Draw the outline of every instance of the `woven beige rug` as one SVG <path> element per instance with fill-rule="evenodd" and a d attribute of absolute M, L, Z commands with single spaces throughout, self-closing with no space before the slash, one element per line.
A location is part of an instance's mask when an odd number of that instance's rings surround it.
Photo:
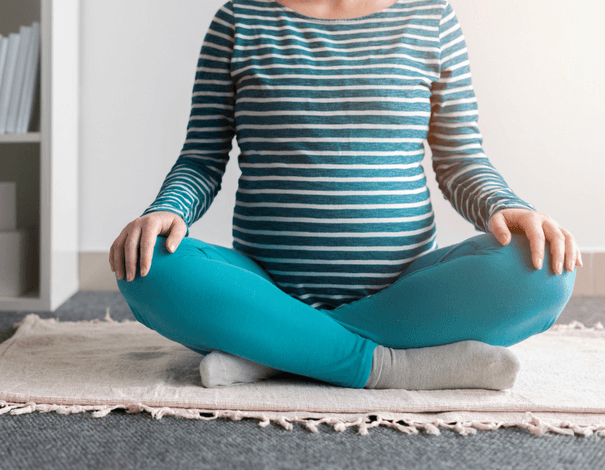
<path fill-rule="evenodd" d="M 256 418 L 262 428 L 274 421 L 290 430 L 296 421 L 316 433 L 318 424 L 327 423 L 339 432 L 356 425 L 360 434 L 367 435 L 369 429 L 381 425 L 392 427 L 407 434 L 417 434 L 422 428 L 426 433 L 439 435 L 439 426 L 465 434 L 513 426 L 524 428 L 535 434 L 550 433 L 605 436 L 605 330 L 600 322 L 590 329 L 577 322 L 567 325 L 556 325 L 550 330 L 511 347 L 523 364 L 514 387 L 505 391 L 472 389 L 421 391 L 349 389 L 292 374 L 283 374 L 266 381 L 210 390 L 202 387 L 198 368 L 201 356 L 136 322 L 115 322 L 109 318 L 109 308 L 104 321 L 60 322 L 54 319 L 43 320 L 34 314 L 26 315 L 15 335 L 0 345 L 0 413 L 21 414 L 35 411 L 65 414 L 91 411 L 94 418 L 102 417 L 115 409 L 125 409 L 130 413 L 146 411 L 158 419 L 166 415 L 202 420 Z"/>

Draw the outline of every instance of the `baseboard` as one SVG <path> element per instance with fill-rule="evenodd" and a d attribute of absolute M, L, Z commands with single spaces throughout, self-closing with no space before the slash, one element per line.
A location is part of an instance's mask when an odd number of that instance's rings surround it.
<path fill-rule="evenodd" d="M 114 273 L 110 269 L 108 253 L 100 252 L 81 252 L 79 258 L 79 268 L 80 290 L 99 291 L 119 291 Z M 584 266 L 577 269 L 575 288 L 572 295 L 593 296 L 605 296 L 605 252 L 586 252 L 582 254 Z"/>
<path fill-rule="evenodd" d="M 96 291 L 119 291 L 115 275 L 111 270 L 109 262 L 109 253 L 101 252 L 80 252 L 79 261 L 79 275 L 80 285 L 79 290 Z"/>

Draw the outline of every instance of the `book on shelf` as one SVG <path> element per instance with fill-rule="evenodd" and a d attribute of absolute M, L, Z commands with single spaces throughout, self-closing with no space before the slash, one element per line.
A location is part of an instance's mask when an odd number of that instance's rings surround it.
<path fill-rule="evenodd" d="M 30 26 L 21 26 L 19 33 L 12 33 L 7 37 L 0 36 L 0 134 L 9 133 L 27 133 L 30 126 L 34 101 L 36 83 L 39 72 L 40 48 L 40 22 L 35 22 Z"/>

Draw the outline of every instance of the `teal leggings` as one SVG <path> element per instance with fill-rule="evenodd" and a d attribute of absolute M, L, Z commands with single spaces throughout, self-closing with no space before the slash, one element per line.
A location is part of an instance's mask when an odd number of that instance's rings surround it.
<path fill-rule="evenodd" d="M 557 274 L 553 272 L 549 242 L 546 243 L 542 270 L 535 269 L 532 262 L 529 241 L 525 235 L 513 234 L 510 244 L 503 247 L 491 233 L 483 233 L 459 243 L 432 251 L 411 263 L 394 283 L 377 293 L 331 310 L 316 309 L 284 293 L 257 263 L 239 252 L 186 237 L 174 253 L 167 252 L 165 236 L 157 237 L 151 268 L 147 276 L 141 278 L 139 265 L 133 282 L 116 279 L 121 292 L 137 320 L 165 337 L 202 354 L 215 350 L 221 350 L 279 370 L 320 380 L 337 386 L 363 388 L 370 375 L 373 352 L 378 344 L 393 348 L 419 348 L 472 340 L 508 347 L 547 330 L 552 326 L 571 297 L 577 271 Z"/>

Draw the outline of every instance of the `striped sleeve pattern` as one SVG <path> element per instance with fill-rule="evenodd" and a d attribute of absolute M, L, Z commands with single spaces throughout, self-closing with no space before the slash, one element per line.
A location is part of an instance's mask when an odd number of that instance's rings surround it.
<path fill-rule="evenodd" d="M 141 215 L 157 211 L 171 211 L 182 217 L 187 226 L 187 236 L 189 236 L 189 227 L 206 212 L 220 189 L 235 134 L 234 119 L 234 86 L 230 76 L 230 69 L 234 38 L 234 22 L 231 1 L 220 8 L 213 19 L 205 36 L 198 59 L 192 95 L 191 108 L 186 138 L 178 159 L 165 179 L 155 200 Z"/>
<path fill-rule="evenodd" d="M 482 151 L 483 138 L 478 128 L 478 109 L 476 96 L 472 85 L 469 58 L 464 36 L 454 11 L 449 3 L 445 2 L 442 18 L 439 22 L 440 56 L 440 78 L 432 85 L 431 106 L 432 115 L 427 139 L 432 151 L 432 165 L 435 172 L 437 181 L 445 199 L 449 200 L 457 212 L 473 225 L 479 231 L 488 232 L 488 222 L 492 215 L 500 210 L 515 207 L 536 211 L 535 207 L 516 196 Z"/>

